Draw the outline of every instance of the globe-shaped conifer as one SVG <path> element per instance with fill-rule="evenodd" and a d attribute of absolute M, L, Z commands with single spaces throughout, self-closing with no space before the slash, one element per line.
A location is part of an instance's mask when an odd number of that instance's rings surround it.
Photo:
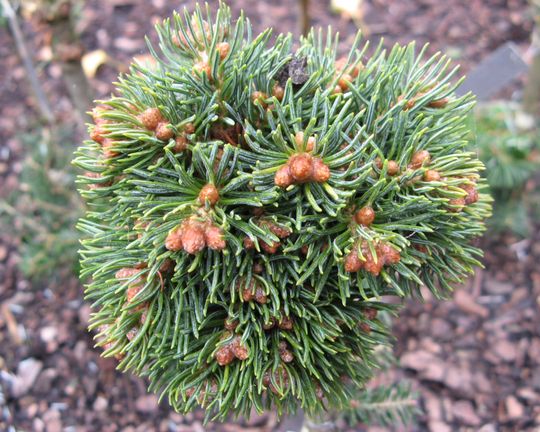
<path fill-rule="evenodd" d="M 467 114 L 474 103 L 471 95 L 456 98 L 447 59 L 416 54 L 414 45 L 396 46 L 388 53 L 379 47 L 369 58 L 357 39 L 348 56 L 336 60 L 336 39 L 313 32 L 293 51 L 291 36 L 278 35 L 272 43 L 270 30 L 253 38 L 248 21 L 242 17 L 232 23 L 229 9 L 222 5 L 215 18 L 197 8 L 194 14 L 177 14 L 157 27 L 160 53 L 151 48 L 154 62 L 132 64 L 130 73 L 119 78 L 117 94 L 94 108 L 89 140 L 79 151 L 76 164 L 86 172 L 78 179 L 89 209 L 79 225 L 85 236 L 82 253 L 82 277 L 90 280 L 85 292 L 96 310 L 91 323 L 107 356 L 116 356 L 120 368 L 149 378 L 152 389 L 167 396 L 176 410 L 188 411 L 199 405 L 205 407 L 210 418 L 276 407 L 281 414 L 300 406 L 309 413 L 347 405 L 351 391 L 363 388 L 378 364 L 377 346 L 388 343 L 388 325 L 377 312 L 394 310 L 381 296 L 415 296 L 423 285 L 439 296 L 447 293 L 471 271 L 481 253 L 468 243 L 482 232 L 490 209 L 479 175 L 482 164 L 468 148 Z"/>

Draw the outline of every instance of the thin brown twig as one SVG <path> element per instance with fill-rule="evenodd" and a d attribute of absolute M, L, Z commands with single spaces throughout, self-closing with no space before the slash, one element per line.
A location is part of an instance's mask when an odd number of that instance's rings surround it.
<path fill-rule="evenodd" d="M 50 124 L 54 124 L 54 116 L 52 110 L 45 94 L 39 82 L 35 69 L 34 64 L 26 46 L 25 40 L 15 13 L 9 1 L 10 0 L 0 0 L 4 15 L 7 19 L 15 41 L 16 48 L 26 70 L 27 76 L 37 101 L 39 110 L 42 117 Z"/>
<path fill-rule="evenodd" d="M 20 335 L 19 336 L 18 324 L 9 307 L 9 304 L 3 303 L 0 309 L 7 325 L 9 335 L 10 335 L 13 341 L 17 345 L 21 345 L 22 341 Z"/>
<path fill-rule="evenodd" d="M 482 268 L 477 268 L 475 272 L 474 278 L 473 281 L 473 286 L 472 293 L 473 297 L 477 298 L 481 293 L 483 278 L 483 272 Z"/>
<path fill-rule="evenodd" d="M 307 36 L 310 30 L 311 22 L 310 23 L 309 4 L 309 0 L 300 0 L 300 29 L 303 36 Z"/>

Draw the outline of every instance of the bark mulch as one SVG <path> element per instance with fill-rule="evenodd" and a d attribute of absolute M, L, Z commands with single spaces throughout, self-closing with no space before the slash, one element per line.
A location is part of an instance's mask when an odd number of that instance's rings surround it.
<path fill-rule="evenodd" d="M 519 241 L 509 236 L 486 243 L 486 267 L 456 292 L 452 301 L 443 302 L 427 297 L 426 303 L 410 302 L 395 323 L 402 368 L 390 373 L 396 376 L 408 375 L 420 392 L 419 403 L 424 411 L 413 431 L 523 431 L 540 429 L 540 271 L 534 267 L 540 260 L 540 233 L 529 238 Z M 202 426 L 201 412 L 184 416 L 175 413 L 164 403 L 158 406 L 156 396 L 147 393 L 143 380 L 116 372 L 114 360 L 100 358 L 85 327 L 90 311 L 76 279 L 59 284 L 45 283 L 31 285 L 17 270 L 19 240 L 2 226 L 0 240 L 0 430 L 48 432 L 65 431 L 172 431 L 185 432 L 218 431 L 258 432 L 275 430 L 276 415 L 253 416 L 250 420 Z M 363 2 L 364 29 L 375 42 L 384 35 L 386 47 L 416 39 L 420 45 L 429 41 L 431 53 L 440 50 L 449 54 L 467 71 L 502 43 L 512 40 L 525 50 L 532 27 L 525 0 L 367 0 Z M 108 95 L 120 64 L 126 64 L 132 56 L 145 53 L 143 34 L 153 35 L 153 23 L 173 10 L 191 2 L 156 0 L 87 0 L 79 25 L 85 50 L 104 49 L 113 60 L 99 69 L 91 84 L 98 97 Z M 39 129 L 25 74 L 7 27 L 0 27 L 0 147 L 0 200 L 17 187 L 21 161 L 28 149 L 22 144 L 21 136 Z M 48 29 L 35 22 L 23 22 L 23 30 L 39 70 L 40 79 L 61 126 L 74 124 L 73 109 L 58 64 L 51 60 Z M 296 29 L 297 9 L 295 0 L 239 0 L 232 2 L 233 14 L 244 8 L 257 32 L 269 26 L 284 32 Z M 356 24 L 346 17 L 330 13 L 329 1 L 311 0 L 314 25 L 331 26 L 341 33 L 343 51 L 354 36 Z M 78 127 L 73 142 L 81 141 L 84 128 Z"/>

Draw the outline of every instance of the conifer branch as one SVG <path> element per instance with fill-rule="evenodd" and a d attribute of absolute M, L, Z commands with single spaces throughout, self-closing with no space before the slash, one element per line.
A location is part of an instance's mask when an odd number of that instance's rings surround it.
<path fill-rule="evenodd" d="M 428 58 L 412 44 L 386 52 L 380 48 L 368 59 L 358 37 L 347 58 L 336 60 L 337 39 L 312 30 L 294 53 L 290 36 L 278 35 L 271 46 L 269 30 L 254 38 L 243 15 L 233 24 L 228 7 L 222 4 L 215 18 L 198 6 L 193 15 L 177 13 L 157 27 L 160 48 L 149 46 L 156 60 L 155 66 L 132 65 L 130 73 L 119 78 L 117 95 L 95 107 L 89 140 L 79 149 L 74 163 L 86 172 L 77 179 L 89 210 L 78 226 L 85 236 L 81 253 L 82 277 L 88 280 L 86 295 L 96 310 L 90 328 L 98 330 L 97 343 L 105 348 L 105 355 L 119 358 L 119 368 L 149 377 L 151 389 L 168 398 L 175 410 L 186 412 L 203 405 L 209 419 L 276 408 L 279 416 L 300 407 L 309 414 L 348 405 L 352 392 L 347 382 L 361 390 L 383 361 L 376 348 L 390 343 L 389 325 L 379 312 L 396 313 L 395 307 L 382 301 L 383 295 L 416 296 L 424 284 L 437 296 L 447 295 L 478 263 L 481 252 L 469 243 L 482 232 L 491 207 L 478 172 L 484 168 L 473 153 L 468 152 L 467 115 L 473 104 L 473 96 L 455 97 L 448 60 L 440 55 Z"/>

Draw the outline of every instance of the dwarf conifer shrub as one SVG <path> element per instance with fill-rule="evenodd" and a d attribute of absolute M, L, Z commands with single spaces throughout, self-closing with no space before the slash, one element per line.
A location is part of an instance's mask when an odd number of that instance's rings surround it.
<path fill-rule="evenodd" d="M 422 284 L 441 297 L 469 273 L 482 253 L 468 243 L 482 232 L 489 207 L 479 174 L 483 164 L 468 150 L 467 114 L 474 102 L 470 95 L 456 98 L 446 58 L 415 53 L 414 45 L 377 50 L 369 59 L 357 40 L 347 57 L 336 60 L 336 38 L 313 32 L 293 52 L 291 36 L 278 35 L 270 45 L 271 30 L 253 37 L 248 21 L 242 17 L 232 23 L 228 7 L 221 6 L 215 18 L 197 8 L 194 14 L 178 14 L 158 25 L 159 51 L 150 47 L 155 64 L 132 64 L 130 73 L 119 78 L 117 95 L 94 108 L 89 140 L 80 149 L 75 163 L 86 172 L 79 177 L 81 192 L 88 202 L 88 212 L 78 225 L 85 235 L 81 255 L 82 277 L 90 280 L 85 291 L 96 310 L 91 323 L 107 356 L 117 356 L 120 368 L 149 378 L 153 390 L 167 396 L 176 410 L 188 411 L 199 405 L 205 407 L 209 418 L 275 408 L 282 414 L 301 406 L 310 414 L 347 405 L 353 391 L 361 391 L 378 366 L 376 347 L 389 342 L 389 327 L 379 312 L 394 310 L 381 296 L 413 296 Z"/>

